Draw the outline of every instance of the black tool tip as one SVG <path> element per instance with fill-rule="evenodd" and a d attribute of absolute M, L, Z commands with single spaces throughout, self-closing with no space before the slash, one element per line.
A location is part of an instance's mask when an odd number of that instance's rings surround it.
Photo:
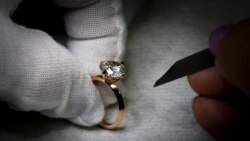
<path fill-rule="evenodd" d="M 153 87 L 158 87 L 156 86 L 162 85 L 157 81 L 154 85 Z"/>

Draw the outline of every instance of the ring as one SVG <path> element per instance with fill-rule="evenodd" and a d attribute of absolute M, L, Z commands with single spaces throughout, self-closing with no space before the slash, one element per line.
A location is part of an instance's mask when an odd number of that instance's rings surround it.
<path fill-rule="evenodd" d="M 95 84 L 99 82 L 103 83 L 109 86 L 115 95 L 116 96 L 119 108 L 119 111 L 117 116 L 114 122 L 113 123 L 109 123 L 104 120 L 100 123 L 98 124 L 102 127 L 108 129 L 114 129 L 118 127 L 119 127 L 123 120 L 125 115 L 125 108 L 124 101 L 122 95 L 117 86 L 115 83 L 116 82 L 124 78 L 125 72 L 125 68 L 123 64 L 115 61 L 102 61 L 99 66 L 102 72 L 102 74 L 100 75 L 91 76 L 93 83 Z"/>

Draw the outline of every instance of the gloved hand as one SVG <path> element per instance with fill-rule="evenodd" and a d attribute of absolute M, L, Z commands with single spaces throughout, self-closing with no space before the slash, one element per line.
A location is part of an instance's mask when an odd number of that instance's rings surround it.
<path fill-rule="evenodd" d="M 85 126 L 91 126 L 97 124 L 103 119 L 104 113 L 104 104 L 114 103 L 114 98 L 108 98 L 102 97 L 92 82 L 90 76 L 92 74 L 99 74 L 99 63 L 103 60 L 112 60 L 121 61 L 124 52 L 125 28 L 121 11 L 121 0 L 53 0 L 58 5 L 69 9 L 65 16 L 65 21 L 66 31 L 69 37 L 66 47 L 58 43 L 48 34 L 40 30 L 32 29 L 14 23 L 10 17 L 14 12 L 21 0 L 0 0 L 0 65 L 0 100 L 7 102 L 10 107 L 17 110 L 26 111 L 38 111 L 47 116 L 58 118 L 64 118 L 74 123 Z"/>

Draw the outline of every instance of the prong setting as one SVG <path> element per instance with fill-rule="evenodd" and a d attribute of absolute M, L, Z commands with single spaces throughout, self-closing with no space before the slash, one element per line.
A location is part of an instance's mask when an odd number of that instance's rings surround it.
<path fill-rule="evenodd" d="M 125 68 L 123 64 L 115 61 L 101 61 L 100 66 L 100 68 L 102 72 L 105 76 L 105 81 L 108 83 L 113 83 L 118 81 L 124 78 L 125 74 Z"/>

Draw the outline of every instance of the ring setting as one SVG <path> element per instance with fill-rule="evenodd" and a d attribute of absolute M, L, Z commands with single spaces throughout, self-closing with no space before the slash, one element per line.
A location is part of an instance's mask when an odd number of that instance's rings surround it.
<path fill-rule="evenodd" d="M 109 129 L 114 129 L 119 127 L 123 120 L 125 115 L 125 110 L 124 101 L 122 95 L 117 86 L 115 83 L 120 80 L 124 78 L 125 74 L 125 68 L 123 64 L 115 61 L 111 61 L 107 60 L 109 61 L 101 61 L 99 68 L 100 68 L 102 72 L 103 73 L 99 75 L 95 75 L 91 77 L 94 84 L 100 82 L 104 84 L 109 86 L 109 87 L 112 91 L 116 97 L 118 103 L 119 109 L 118 115 L 113 123 L 107 123 L 107 122 L 103 120 L 99 125 L 104 128 Z"/>
<path fill-rule="evenodd" d="M 99 66 L 102 72 L 105 76 L 105 81 L 108 83 L 114 83 L 124 78 L 125 72 L 125 68 L 123 64 L 115 61 L 101 61 L 100 66 Z"/>

